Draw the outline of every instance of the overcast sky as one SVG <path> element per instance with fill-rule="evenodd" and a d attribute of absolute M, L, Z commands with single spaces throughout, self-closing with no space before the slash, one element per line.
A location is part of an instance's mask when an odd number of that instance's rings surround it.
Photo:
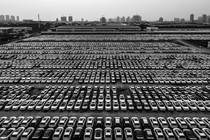
<path fill-rule="evenodd" d="M 210 0 L 0 0 L 0 15 L 7 15 L 5 14 L 11 15 L 20 16 L 20 19 L 32 19 L 36 20 L 39 12 L 41 20 L 49 20 L 53 21 L 57 18 L 59 18 L 59 21 L 61 16 L 67 16 L 71 14 L 75 20 L 81 20 L 81 18 L 89 20 L 98 20 L 103 14 L 107 18 L 113 18 L 119 16 L 133 16 L 134 14 L 138 14 L 142 16 L 143 20 L 148 20 L 153 21 L 158 19 L 163 16 L 164 20 L 172 20 L 176 17 L 189 19 L 189 14 L 194 13 L 196 18 L 204 13 L 210 16 Z"/>

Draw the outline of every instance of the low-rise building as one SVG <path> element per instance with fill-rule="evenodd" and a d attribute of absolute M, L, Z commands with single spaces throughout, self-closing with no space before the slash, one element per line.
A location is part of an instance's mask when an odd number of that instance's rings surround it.
<path fill-rule="evenodd" d="M 11 27 L 0 27 L 0 34 L 8 34 L 13 32 L 13 28 Z"/>

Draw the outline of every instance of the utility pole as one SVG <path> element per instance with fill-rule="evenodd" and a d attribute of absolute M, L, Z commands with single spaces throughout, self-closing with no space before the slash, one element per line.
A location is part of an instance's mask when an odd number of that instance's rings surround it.
<path fill-rule="evenodd" d="M 38 13 L 38 27 L 40 30 L 40 17 Z"/>

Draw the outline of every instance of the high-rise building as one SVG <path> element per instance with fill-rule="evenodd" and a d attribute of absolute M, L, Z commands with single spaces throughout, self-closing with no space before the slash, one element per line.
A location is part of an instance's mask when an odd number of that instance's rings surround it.
<path fill-rule="evenodd" d="M 177 22 L 175 23 L 180 22 L 180 18 L 174 18 L 174 22 Z"/>
<path fill-rule="evenodd" d="M 210 14 L 207 19 L 208 19 L 208 23 L 210 24 Z"/>
<path fill-rule="evenodd" d="M 181 18 L 180 22 L 184 23 L 185 21 L 185 19 L 183 18 Z"/>
<path fill-rule="evenodd" d="M 161 16 L 159 19 L 159 22 L 163 23 L 161 22 L 163 22 L 163 18 Z"/>
<path fill-rule="evenodd" d="M 203 18 L 204 17 L 198 17 L 198 22 L 202 22 Z"/>
<path fill-rule="evenodd" d="M 6 21 L 10 21 L 9 15 L 5 15 Z"/>
<path fill-rule="evenodd" d="M 120 22 L 120 17 L 118 16 L 116 20 L 116 22 Z"/>
<path fill-rule="evenodd" d="M 125 22 L 125 18 L 124 15 L 121 19 L 122 22 Z"/>
<path fill-rule="evenodd" d="M 141 16 L 139 15 L 134 15 L 133 18 L 133 22 L 141 22 Z"/>
<path fill-rule="evenodd" d="M 126 22 L 130 22 L 131 20 L 132 19 L 128 16 L 126 19 Z"/>
<path fill-rule="evenodd" d="M 4 15 L 0 15 L 0 22 L 6 21 L 5 20 Z"/>
<path fill-rule="evenodd" d="M 190 14 L 190 22 L 192 22 L 193 24 L 194 20 L 194 14 Z"/>
<path fill-rule="evenodd" d="M 64 16 L 62 16 L 61 19 L 62 22 L 66 22 L 67 20 L 68 19 Z"/>
<path fill-rule="evenodd" d="M 208 15 L 204 14 L 202 16 L 202 21 L 203 23 L 207 23 L 207 16 Z"/>
<path fill-rule="evenodd" d="M 16 19 L 16 21 L 20 22 L 19 21 L 19 16 L 17 16 Z"/>
<path fill-rule="evenodd" d="M 117 22 L 117 18 L 111 18 L 112 22 Z"/>
<path fill-rule="evenodd" d="M 15 20 L 15 16 L 11 15 L 11 21 L 14 22 Z"/>
<path fill-rule="evenodd" d="M 69 22 L 73 22 L 73 17 L 71 16 L 69 16 L 68 19 Z"/>
<path fill-rule="evenodd" d="M 106 18 L 105 17 L 101 17 L 100 20 L 100 22 L 105 23 L 106 22 Z"/>

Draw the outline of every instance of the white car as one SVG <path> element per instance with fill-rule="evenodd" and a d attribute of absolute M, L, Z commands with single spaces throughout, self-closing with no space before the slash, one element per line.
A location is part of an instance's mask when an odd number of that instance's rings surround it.
<path fill-rule="evenodd" d="M 11 125 L 11 127 L 15 128 L 19 127 L 21 123 L 25 117 L 24 116 L 20 116 L 14 120 Z"/>
<path fill-rule="evenodd" d="M 188 126 L 184 119 L 180 117 L 176 117 L 176 121 L 180 128 L 184 129 L 188 128 Z"/>
<path fill-rule="evenodd" d="M 10 140 L 15 140 L 20 139 L 20 137 L 24 131 L 25 129 L 25 127 L 18 127 L 17 129 L 13 131 L 12 135 L 10 136 Z"/>
<path fill-rule="evenodd" d="M 77 120 L 77 117 L 74 117 L 74 116 L 70 118 L 67 125 L 68 127 L 72 127 L 72 129 L 75 125 Z"/>
<path fill-rule="evenodd" d="M 163 128 L 163 132 L 165 135 L 167 140 L 175 140 L 175 136 L 173 132 L 170 128 Z"/>
<path fill-rule="evenodd" d="M 52 137 L 53 140 L 60 140 L 62 136 L 64 129 L 63 127 L 57 127 L 54 132 L 53 136 Z"/>
<path fill-rule="evenodd" d="M 26 140 L 30 139 L 30 138 L 32 135 L 34 131 L 34 128 L 32 127 L 30 127 L 26 129 L 25 130 L 22 134 L 20 139 L 22 140 Z"/>
<path fill-rule="evenodd" d="M 123 136 L 122 129 L 120 127 L 116 127 L 114 130 L 114 134 L 115 140 L 123 140 Z"/>
<path fill-rule="evenodd" d="M 170 127 L 169 126 L 166 119 L 163 117 L 158 117 L 158 121 L 161 127 L 164 128 Z"/>
<path fill-rule="evenodd" d="M 78 119 L 77 126 L 78 127 L 79 127 L 83 128 L 85 124 L 86 118 L 87 117 L 81 117 Z"/>
<path fill-rule="evenodd" d="M 47 100 L 40 100 L 36 106 L 35 109 L 37 110 L 41 110 L 43 107 L 46 101 Z"/>
<path fill-rule="evenodd" d="M 112 126 L 112 118 L 110 117 L 105 117 L 105 127 L 107 127 L 111 128 Z"/>
<path fill-rule="evenodd" d="M 49 116 L 44 116 L 46 117 L 42 118 L 41 123 L 40 121 L 39 127 L 44 128 L 47 126 L 50 121 L 51 117 Z"/>
<path fill-rule="evenodd" d="M 112 86 L 112 90 L 113 94 L 116 94 L 117 92 L 116 86 Z"/>
<path fill-rule="evenodd" d="M 94 117 L 88 117 L 86 123 L 86 127 L 91 127 L 92 128 L 94 124 Z"/>
<path fill-rule="evenodd" d="M 96 100 L 92 100 L 90 104 L 90 110 L 96 110 Z"/>
<path fill-rule="evenodd" d="M 126 127 L 125 129 L 124 127 L 124 131 L 125 139 L 128 140 L 133 140 L 133 132 L 131 128 L 130 127 Z"/>
<path fill-rule="evenodd" d="M 113 100 L 113 110 L 117 111 L 118 109 L 119 111 L 119 104 L 117 100 Z"/>
<path fill-rule="evenodd" d="M 165 137 L 163 133 L 162 129 L 158 128 L 154 128 L 154 133 L 157 140 L 165 140 Z"/>
<path fill-rule="evenodd" d="M 206 117 L 202 117 L 201 119 L 203 120 L 208 127 L 210 127 L 210 119 Z"/>
<path fill-rule="evenodd" d="M 126 111 L 127 110 L 127 106 L 125 102 L 120 102 L 120 108 L 122 111 Z"/>
<path fill-rule="evenodd" d="M 158 107 L 156 103 L 152 100 L 149 100 L 149 104 L 152 110 L 154 111 L 158 111 Z"/>
<path fill-rule="evenodd" d="M 58 127 L 65 127 L 68 121 L 68 117 L 61 117 L 58 123 Z"/>
<path fill-rule="evenodd" d="M 173 131 L 175 135 L 178 140 L 185 140 L 186 138 L 182 130 L 178 128 L 174 128 Z"/>
<path fill-rule="evenodd" d="M 196 117 L 193 117 L 193 119 L 199 128 L 205 128 L 206 126 L 205 122 L 200 118 Z"/>
<path fill-rule="evenodd" d="M 10 128 L 6 130 L 3 130 L 5 131 L 1 134 L 0 139 L 3 140 L 8 140 L 12 134 L 15 130 L 15 128 Z"/>
<path fill-rule="evenodd" d="M 20 107 L 21 112 L 22 111 L 26 110 L 26 109 L 32 100 L 27 100 L 23 101 Z"/>
<path fill-rule="evenodd" d="M 208 138 L 202 130 L 198 128 L 193 128 L 193 131 L 195 135 L 196 135 L 199 140 L 207 140 Z"/>
<path fill-rule="evenodd" d="M 210 101 L 203 101 L 203 103 L 205 107 L 209 112 L 210 110 Z"/>
<path fill-rule="evenodd" d="M 14 102 L 12 108 L 12 110 L 18 110 L 20 107 L 22 103 L 22 101 L 20 100 L 18 100 Z"/>
<path fill-rule="evenodd" d="M 53 128 L 56 127 L 59 121 L 59 117 L 58 116 L 54 116 L 50 121 L 49 123 L 49 127 Z"/>
<path fill-rule="evenodd" d="M 156 102 L 158 107 L 160 110 L 161 111 L 165 111 L 166 109 L 166 108 L 162 101 L 158 100 Z"/>
<path fill-rule="evenodd" d="M 27 116 L 29 117 L 25 117 L 21 123 L 21 127 L 26 127 L 24 128 L 28 127 L 31 122 L 32 122 L 33 118 L 32 116 Z"/>
<path fill-rule="evenodd" d="M 177 122 L 176 121 L 173 117 L 168 117 L 167 120 L 171 128 L 177 128 L 178 126 Z"/>
<path fill-rule="evenodd" d="M 55 100 L 51 106 L 51 110 L 53 111 L 57 110 L 61 101 L 59 100 Z"/>
<path fill-rule="evenodd" d="M 110 127 L 106 127 L 104 130 L 104 140 L 112 140 L 112 136 L 113 138 L 112 133 L 112 129 Z"/>
<path fill-rule="evenodd" d="M 192 128 L 196 128 L 197 126 L 197 125 L 193 119 L 189 117 L 185 117 L 184 119 L 188 126 L 188 127 L 192 129 Z"/>
<path fill-rule="evenodd" d="M 208 108 L 210 111 L 210 108 L 207 107 L 209 106 L 205 106 L 203 102 L 204 101 L 197 101 L 195 104 L 200 111 L 205 111 L 207 109 L 208 111 Z"/>
<path fill-rule="evenodd" d="M 180 105 L 179 101 L 171 101 L 176 111 L 181 111 L 182 109 L 181 105 Z"/>
<path fill-rule="evenodd" d="M 93 129 L 91 127 L 87 127 L 84 132 L 84 134 L 83 139 L 86 140 L 91 140 L 93 135 Z"/>
<path fill-rule="evenodd" d="M 76 111 L 80 110 L 80 109 L 82 105 L 82 101 L 77 101 L 74 106 L 74 110 L 78 110 Z"/>
<path fill-rule="evenodd" d="M 166 100 L 164 101 L 163 101 L 168 111 L 173 111 L 174 109 L 174 108 L 171 102 Z"/>
<path fill-rule="evenodd" d="M 208 128 L 203 128 L 202 130 L 209 139 L 210 137 L 210 129 Z"/>
<path fill-rule="evenodd" d="M 107 101 L 111 102 L 111 95 L 110 94 L 106 94 L 105 101 Z"/>
<path fill-rule="evenodd" d="M 193 111 L 197 111 L 198 109 L 195 102 L 193 101 L 189 101 L 191 102 L 187 102 L 189 106 L 189 108 Z M 204 109 L 205 109 L 205 108 L 204 107 Z"/>
<path fill-rule="evenodd" d="M 28 106 L 28 110 L 34 110 L 35 106 L 38 104 L 39 100 L 33 100 L 33 102 L 32 100 Z"/>
<path fill-rule="evenodd" d="M 140 128 L 140 122 L 138 118 L 139 117 L 132 117 L 131 119 L 133 126 L 133 127 L 137 129 L 138 128 Z"/>
<path fill-rule="evenodd" d="M 50 110 L 52 103 L 53 105 L 54 100 L 48 100 L 43 107 L 43 110 L 46 111 Z"/>
<path fill-rule="evenodd" d="M 150 117 L 149 119 L 150 123 L 153 128 L 158 127 L 159 127 L 159 124 L 157 119 L 155 118 L 157 117 Z"/>
<path fill-rule="evenodd" d="M 105 104 L 105 110 L 107 111 L 111 111 L 111 102 L 110 101 L 106 101 Z"/>
<path fill-rule="evenodd" d="M 74 100 L 70 100 L 67 105 L 66 108 L 68 110 L 72 110 L 74 106 L 75 102 Z"/>

